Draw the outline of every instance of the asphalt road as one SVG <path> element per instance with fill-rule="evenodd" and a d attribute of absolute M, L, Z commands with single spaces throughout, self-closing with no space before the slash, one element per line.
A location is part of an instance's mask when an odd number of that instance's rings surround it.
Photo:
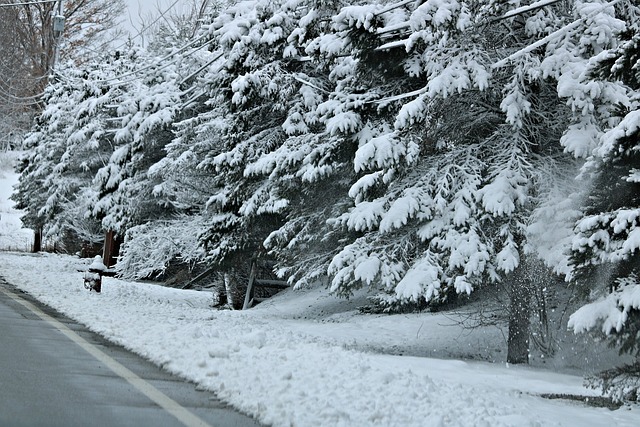
<path fill-rule="evenodd" d="M 143 359 L 107 341 L 13 288 L 0 278 L 0 426 L 4 427 L 145 426 L 161 427 L 170 426 L 258 427 L 256 421 L 227 407 L 210 393 L 196 390 L 195 386 L 165 372 Z"/>

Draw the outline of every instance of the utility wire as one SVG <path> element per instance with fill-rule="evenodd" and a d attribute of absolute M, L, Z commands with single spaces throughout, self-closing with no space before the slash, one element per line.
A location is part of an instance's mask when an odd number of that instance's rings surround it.
<path fill-rule="evenodd" d="M 135 82 L 141 80 L 146 76 L 139 76 L 128 80 L 119 81 L 112 84 L 112 86 L 118 86 L 127 84 Z M 176 61 L 171 61 L 159 67 L 154 69 L 156 72 L 167 68 L 171 66 L 176 64 Z M 183 59 L 193 54 L 200 49 L 207 45 L 204 45 L 196 49 L 195 49 L 182 57 L 176 59 Z M 217 60 L 223 55 L 221 54 L 214 60 L 207 64 L 198 71 L 199 72 L 203 71 L 206 67 L 206 66 L 210 65 Z M 130 74 L 112 78 L 111 80 L 116 80 L 120 79 L 124 76 L 131 75 L 135 73 L 128 73 Z M 94 83 L 101 83 L 106 82 L 109 80 L 99 80 Z M 184 84 L 185 80 L 184 79 L 177 84 L 179 85 Z M 146 67 L 147 69 L 160 64 L 153 64 L 152 66 Z M 188 76 L 193 78 L 193 75 Z M 142 69 L 138 71 L 142 71 Z"/>
<path fill-rule="evenodd" d="M 220 59 L 224 54 L 225 53 L 221 53 L 218 55 L 213 59 L 209 61 L 202 66 L 197 70 L 193 72 L 188 76 L 184 78 L 180 81 L 179 85 L 181 85 L 185 83 L 199 74 L 212 64 Z"/>
<path fill-rule="evenodd" d="M 511 61 L 544 45 L 556 38 L 575 29 L 589 19 L 602 12 L 606 9 L 614 6 L 624 0 L 614 0 L 610 2 L 602 5 L 586 15 L 557 30 L 534 43 L 492 64 L 493 69 L 501 68 Z"/>
<path fill-rule="evenodd" d="M 162 62 L 183 52 L 202 40 L 208 37 L 210 34 L 204 34 L 179 49 L 168 54 L 156 60 L 154 63 L 139 69 L 117 76 L 100 80 L 89 81 L 96 84 L 114 82 L 112 86 L 119 86 L 139 81 L 147 76 L 139 76 L 139 73 L 153 69 L 157 72 L 173 65 L 178 61 L 193 55 L 193 54 L 209 45 L 209 42 L 204 43 L 184 55 L 166 63 L 160 66 Z M 200 73 L 208 66 L 221 58 L 223 54 L 219 54 L 215 58 L 181 81 L 180 84 Z M 159 20 L 172 8 L 181 0 L 177 0 L 168 8 L 153 22 L 140 31 L 135 37 L 137 37 L 146 29 L 153 25 Z M 10 94 L 0 88 L 0 91 L 4 92 L 5 96 L 10 97 L 15 100 L 24 102 L 28 99 L 35 99 L 43 95 L 43 93 L 26 98 L 20 98 Z M 73 78 L 60 73 L 55 69 L 52 74 L 70 83 Z M 124 77 L 137 76 L 128 80 L 122 80 Z M 56 1 L 47 1 L 44 3 L 52 3 Z M 126 42 L 117 48 L 124 46 Z"/>
<path fill-rule="evenodd" d="M 18 97 L 6 91 L 0 86 L 0 97 L 10 98 L 11 102 L 20 106 L 25 106 L 40 105 L 42 100 L 36 100 L 46 93 L 44 92 L 36 95 L 25 97 Z"/>
<path fill-rule="evenodd" d="M 21 70 L 11 69 L 8 67 L 0 65 L 0 68 L 5 76 L 10 75 L 9 77 L 5 77 L 5 85 L 9 81 L 14 81 L 22 83 L 33 82 L 37 82 L 48 79 L 50 75 L 46 74 L 41 76 L 27 76 L 25 77 L 19 76 L 21 72 L 18 72 Z"/>
<path fill-rule="evenodd" d="M 4 7 L 23 6 L 28 6 L 33 5 L 46 4 L 55 3 L 59 1 L 60 0 L 44 0 L 40 1 L 23 2 L 19 3 L 4 3 L 0 4 L 0 7 Z"/>
<path fill-rule="evenodd" d="M 204 34 L 179 49 L 164 56 L 159 59 L 154 63 L 140 69 L 117 76 L 101 80 L 95 80 L 91 83 L 103 83 L 114 82 L 114 86 L 124 85 L 130 83 L 140 80 L 145 76 L 137 76 L 139 73 L 152 69 L 159 66 L 164 61 L 183 52 L 210 35 Z M 156 23 L 161 19 L 165 18 L 166 13 L 178 4 L 180 0 L 176 0 L 166 9 L 151 23 L 142 28 L 133 38 L 139 37 L 146 30 Z M 59 0 L 44 0 L 40 1 L 6 4 L 0 4 L 0 7 L 5 6 L 54 3 Z M 176 60 L 181 60 L 192 55 L 199 50 L 207 46 L 210 43 L 203 43 L 202 45 L 192 50 Z M 164 69 L 176 63 L 175 59 L 155 69 L 157 71 Z M 68 77 L 61 74 L 54 70 L 54 74 L 63 79 L 69 81 Z M 22 99 L 3 91 L 5 95 L 14 99 L 22 101 Z M 199 69 L 197 73 L 193 73 L 190 77 L 201 72 L 206 66 Z M 136 76 L 134 79 L 124 80 L 121 79 L 132 76 Z M 126 45 L 128 41 L 115 48 L 116 50 Z M 42 93 L 31 98 L 34 99 L 43 95 Z M 216 61 L 214 59 L 207 66 Z M 219 55 L 216 60 L 220 58 Z"/>
<path fill-rule="evenodd" d="M 112 84 L 116 86 L 129 83 L 140 80 L 147 76 L 139 76 L 139 73 L 155 68 L 155 72 L 161 70 L 173 65 L 179 60 L 189 57 L 199 50 L 207 46 L 209 43 L 205 43 L 182 56 L 166 63 L 167 64 L 161 65 L 162 62 L 180 53 L 189 48 L 194 44 L 209 36 L 205 34 L 174 52 L 172 52 L 159 59 L 152 64 L 136 70 L 117 76 L 100 80 L 93 80 L 92 83 L 103 83 L 116 82 Z M 129 76 L 138 76 L 134 78 L 129 80 L 117 81 Z"/>
<path fill-rule="evenodd" d="M 3 88 L 1 84 L 0 86 L 0 92 L 6 96 L 4 97 L 9 97 L 15 100 L 19 101 L 32 100 L 37 99 L 43 96 L 45 93 L 44 91 L 35 95 L 22 96 L 18 96 L 13 94 L 10 92 L 11 88 L 6 88 L 8 89 Z"/>
<path fill-rule="evenodd" d="M 136 35 L 130 38 L 131 41 L 143 35 L 143 33 L 157 23 L 160 19 L 164 18 L 165 14 L 174 7 L 180 2 L 180 0 L 176 0 L 163 12 L 161 12 L 155 20 L 149 24 L 145 25 L 138 31 Z M 115 50 L 118 50 L 126 45 L 130 41 L 128 40 L 116 47 Z"/>
<path fill-rule="evenodd" d="M 38 94 L 34 95 L 30 95 L 22 97 L 15 95 L 11 94 L 12 87 L 3 83 L 4 84 L 0 84 L 0 92 L 4 93 L 6 97 L 10 97 L 17 100 L 30 100 L 35 99 L 41 97 L 45 93 L 44 91 Z"/>
<path fill-rule="evenodd" d="M 19 89 L 12 86 L 6 82 L 2 82 L 0 85 L 0 90 L 7 96 L 14 97 L 12 98 L 19 99 L 31 99 L 38 98 L 44 95 L 44 91 L 36 95 L 29 95 L 21 97 L 16 95 L 11 94 L 15 89 Z"/>

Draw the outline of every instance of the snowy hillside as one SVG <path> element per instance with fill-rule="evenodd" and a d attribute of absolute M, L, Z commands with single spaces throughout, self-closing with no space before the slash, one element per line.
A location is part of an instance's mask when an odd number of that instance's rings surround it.
<path fill-rule="evenodd" d="M 0 250 L 11 250 L 26 251 L 30 250 L 33 240 L 33 233 L 31 230 L 23 229 L 20 220 L 21 213 L 13 208 L 14 204 L 9 198 L 13 191 L 13 186 L 18 182 L 18 176 L 13 170 L 13 164 L 18 157 L 18 153 L 8 152 L 0 152 Z"/>
<path fill-rule="evenodd" d="M 406 315 L 359 315 L 356 308 L 363 300 L 338 300 L 328 295 L 324 289 L 285 292 L 249 311 L 214 310 L 210 307 L 211 296 L 208 292 L 186 291 L 105 278 L 102 294 L 89 293 L 83 288 L 82 273 L 77 271 L 89 261 L 66 256 L 1 253 L 0 258 L 0 276 L 49 305 L 77 320 L 111 340 L 123 345 L 168 370 L 192 381 L 266 424 L 276 426 L 544 426 L 636 426 L 640 409 L 636 406 L 624 406 L 616 411 L 588 406 L 572 400 L 546 399 L 540 395 L 597 395 L 597 391 L 584 389 L 581 376 L 532 367 L 517 367 L 504 364 L 498 350 L 504 346 L 500 332 L 493 327 L 468 335 L 458 322 L 460 315 L 449 313 L 426 313 Z M 474 351 L 485 357 L 496 357 L 497 363 L 416 357 L 429 355 L 455 357 L 472 355 Z"/>

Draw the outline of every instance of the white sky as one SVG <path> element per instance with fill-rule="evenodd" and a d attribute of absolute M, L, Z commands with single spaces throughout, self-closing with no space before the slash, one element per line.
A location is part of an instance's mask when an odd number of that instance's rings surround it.
<path fill-rule="evenodd" d="M 164 12 L 168 10 L 180 10 L 181 7 L 187 7 L 191 4 L 191 0 L 125 0 L 128 10 L 122 20 L 122 25 L 134 38 L 143 27 L 143 23 L 150 23 L 157 17 L 160 12 Z M 140 42 L 139 38 L 135 41 Z"/>

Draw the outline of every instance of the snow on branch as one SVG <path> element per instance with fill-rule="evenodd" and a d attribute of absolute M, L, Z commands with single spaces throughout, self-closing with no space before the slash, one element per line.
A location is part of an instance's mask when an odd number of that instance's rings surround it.
<path fill-rule="evenodd" d="M 492 65 L 493 69 L 504 67 L 511 61 L 535 50 L 538 48 L 547 44 L 553 40 L 575 29 L 585 21 L 593 17 L 607 9 L 614 6 L 623 0 L 615 0 L 598 7 L 594 8 L 591 12 L 585 15 L 573 22 L 557 30 L 545 37 L 497 62 Z"/>
<path fill-rule="evenodd" d="M 499 17 L 494 18 L 488 21 L 489 23 L 493 23 L 516 16 L 524 14 L 559 2 L 563 0 L 541 0 L 528 5 L 519 7 L 508 12 Z"/>
<path fill-rule="evenodd" d="M 404 0 L 390 5 L 389 5 L 381 10 L 375 12 L 375 15 L 381 15 L 389 12 L 396 9 L 412 3 L 417 3 L 417 0 Z"/>
<path fill-rule="evenodd" d="M 628 319 L 629 312 L 632 310 L 640 310 L 640 287 L 635 276 L 631 276 L 618 281 L 618 289 L 605 297 L 584 306 L 579 309 L 569 317 L 568 327 L 576 333 L 580 333 L 590 331 L 600 324 L 602 333 L 609 335 L 615 332 L 620 332 Z"/>

